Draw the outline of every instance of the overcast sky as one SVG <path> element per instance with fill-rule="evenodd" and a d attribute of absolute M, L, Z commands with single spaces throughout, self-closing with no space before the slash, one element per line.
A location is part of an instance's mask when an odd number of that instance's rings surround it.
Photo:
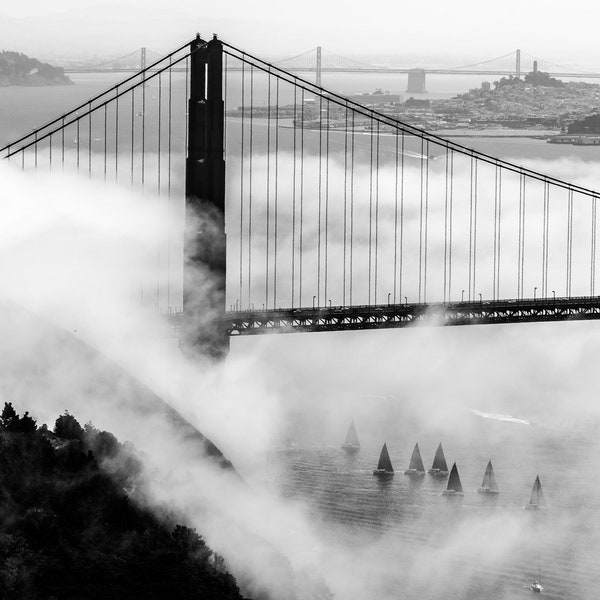
<path fill-rule="evenodd" d="M 347 54 L 396 54 L 400 56 L 449 57 L 484 60 L 503 55 L 517 48 L 537 57 L 558 62 L 600 66 L 600 47 L 597 42 L 597 31 L 600 20 L 600 4 L 589 0 L 572 0 L 568 3 L 536 0 L 509 0 L 494 2 L 475 0 L 433 0 L 421 1 L 379 0 L 375 2 L 308 0 L 300 2 L 283 2 L 279 0 L 219 0 L 209 3 L 198 0 L 92 0 L 22 0 L 0 4 L 0 38 L 2 47 L 47 57 L 65 54 L 99 54 L 127 52 L 144 45 L 158 52 L 166 51 L 189 38 L 198 30 L 205 35 L 216 32 L 226 40 L 266 56 L 284 56 L 304 51 L 320 45 L 332 51 Z"/>

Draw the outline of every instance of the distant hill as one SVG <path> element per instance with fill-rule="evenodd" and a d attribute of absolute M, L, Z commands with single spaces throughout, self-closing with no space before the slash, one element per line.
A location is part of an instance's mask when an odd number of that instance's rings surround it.
<path fill-rule="evenodd" d="M 29 413 L 19 416 L 10 402 L 5 404 L 0 417 L 0 598 L 38 600 L 51 598 L 68 600 L 143 599 L 161 600 L 204 598 L 214 600 L 242 600 L 236 581 L 227 571 L 222 557 L 214 554 L 195 530 L 175 522 L 173 516 L 158 516 L 137 501 L 136 489 L 139 485 L 140 463 L 132 446 L 119 443 L 112 433 L 97 430 L 90 422 L 83 427 L 67 411 L 57 419 L 52 432 L 45 426 L 39 427 Z"/>
<path fill-rule="evenodd" d="M 9 51 L 2 51 L 0 54 L 0 86 L 46 86 L 69 85 L 74 83 L 65 75 L 63 69 L 59 67 L 54 67 L 48 64 L 27 56 L 21 53 Z"/>

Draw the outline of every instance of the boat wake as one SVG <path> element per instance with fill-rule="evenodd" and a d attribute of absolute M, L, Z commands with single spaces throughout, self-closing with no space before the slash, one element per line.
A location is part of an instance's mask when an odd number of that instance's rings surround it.
<path fill-rule="evenodd" d="M 483 418 L 508 422 L 525 425 L 531 425 L 535 424 L 531 421 L 526 420 L 517 418 L 510 415 L 506 415 L 494 413 L 486 413 L 475 409 L 471 409 L 471 412 L 477 416 Z"/>

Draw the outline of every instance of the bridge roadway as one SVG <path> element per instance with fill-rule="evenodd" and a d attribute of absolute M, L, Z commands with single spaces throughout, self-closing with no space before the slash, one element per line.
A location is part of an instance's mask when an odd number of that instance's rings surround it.
<path fill-rule="evenodd" d="M 468 301 L 451 303 L 410 303 L 343 307 L 254 310 L 226 312 L 225 320 L 230 336 L 253 335 L 268 333 L 337 331 L 398 328 L 420 323 L 442 326 L 461 325 L 520 323 L 600 319 L 600 296 L 586 297 Z"/>

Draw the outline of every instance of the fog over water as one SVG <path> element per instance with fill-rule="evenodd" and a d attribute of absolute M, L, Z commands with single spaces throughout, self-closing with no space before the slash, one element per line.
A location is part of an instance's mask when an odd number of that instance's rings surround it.
<path fill-rule="evenodd" d="M 522 587 L 540 572 L 546 598 L 591 600 L 597 597 L 600 487 L 592 465 L 599 448 L 600 409 L 597 400 L 600 323 L 586 322 L 445 328 L 421 327 L 389 331 L 276 335 L 233 340 L 230 357 L 220 366 L 189 362 L 179 354 L 176 341 L 162 320 L 132 302 L 140 272 L 150 278 L 155 265 L 145 252 L 161 233 L 161 222 L 143 198 L 122 187 L 91 182 L 68 173 L 25 172 L 1 164 L 3 185 L 0 219 L 1 300 L 9 316 L 24 308 L 36 316 L 3 322 L 0 351 L 5 368 L 0 397 L 50 423 L 66 407 L 79 418 L 134 442 L 145 457 L 149 500 L 171 503 L 182 510 L 252 593 L 265 592 L 276 598 L 325 598 L 327 588 L 339 599 L 404 598 L 527 598 L 532 592 Z M 192 456 L 189 447 L 157 416 L 127 406 L 134 393 L 126 377 L 112 381 L 94 354 L 72 350 L 80 342 L 100 352 L 162 397 L 221 448 L 245 480 L 243 484 Z M 527 162 L 532 167 L 597 188 L 598 148 L 555 147 L 536 140 L 481 140 L 472 141 L 477 148 Z M 84 88 L 49 90 L 41 107 L 37 90 L 10 90 L 11 98 L 1 96 L 2 136 L 23 132 L 89 94 L 97 83 L 88 81 Z M 402 474 L 417 441 L 428 469 L 440 441 L 450 465 L 456 460 L 466 495 L 455 498 L 441 496 L 445 481 L 426 476 L 414 479 Z M 382 443 L 387 442 L 396 475 L 387 483 L 372 477 Z M 501 493 L 492 501 L 475 493 L 491 458 Z M 539 474 L 549 508 L 544 511 L 524 511 L 535 476 Z M 362 444 L 358 454 L 349 457 L 339 447 L 353 418 Z M 58 338 L 36 322 L 60 327 Z"/>

